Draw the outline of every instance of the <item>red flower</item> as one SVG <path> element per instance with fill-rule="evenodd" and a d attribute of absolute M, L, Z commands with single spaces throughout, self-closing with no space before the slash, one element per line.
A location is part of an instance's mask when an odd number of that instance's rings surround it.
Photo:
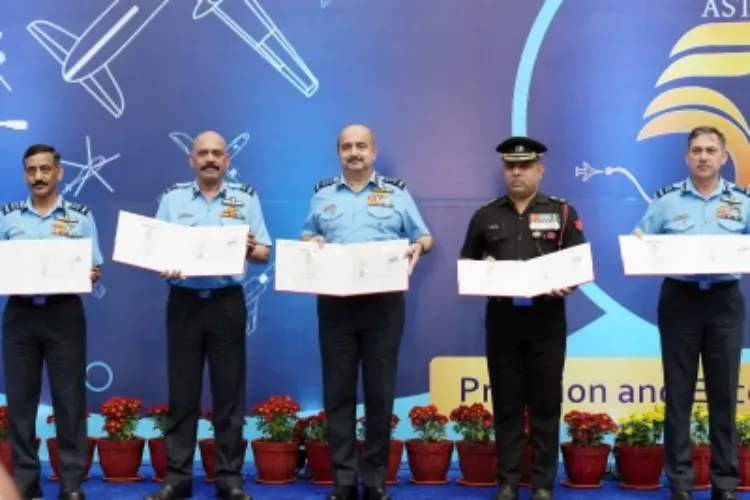
<path fill-rule="evenodd" d="M 448 419 L 446 416 L 440 413 L 435 405 L 431 404 L 427 406 L 416 406 L 411 409 L 408 415 L 412 426 L 418 435 L 418 438 L 423 441 L 432 442 L 443 441 L 446 437 L 446 426 Z"/>
<path fill-rule="evenodd" d="M 300 410 L 300 405 L 288 396 L 271 396 L 269 399 L 254 406 L 249 413 L 250 416 L 256 418 L 256 427 L 262 434 L 264 440 L 275 442 L 295 442 L 295 430 L 299 419 L 297 414 Z"/>
<path fill-rule="evenodd" d="M 358 427 L 358 438 L 362 440 L 365 439 L 366 427 L 366 423 L 365 416 L 362 416 L 357 419 Z M 390 433 L 391 439 L 394 439 L 394 434 L 397 427 L 400 422 L 400 418 L 394 413 L 392 413 L 391 420 L 391 435 Z"/>
<path fill-rule="evenodd" d="M 167 421 L 166 423 L 167 416 L 169 412 L 169 404 L 163 404 L 165 405 L 150 406 L 147 411 L 147 417 L 152 419 L 154 423 L 154 430 L 157 430 L 162 437 L 166 429 Z"/>
<path fill-rule="evenodd" d="M 458 433 L 462 435 L 464 442 L 472 444 L 482 444 L 490 442 L 494 429 L 494 422 L 493 415 L 480 403 L 475 403 L 470 406 L 466 405 L 461 405 L 453 410 L 450 415 L 450 420 L 454 422 L 454 430 Z"/>
<path fill-rule="evenodd" d="M 107 433 L 110 440 L 129 440 L 134 439 L 136 427 L 141 416 L 142 406 L 141 400 L 128 398 L 112 397 L 101 405 L 100 413 L 105 417 L 104 429 Z"/>
<path fill-rule="evenodd" d="M 567 413 L 564 417 L 564 421 L 567 426 L 567 433 L 570 438 L 572 445 L 582 447 L 589 447 L 601 445 L 605 435 L 618 432 L 618 428 L 612 418 L 606 413 L 593 413 L 574 410 Z"/>

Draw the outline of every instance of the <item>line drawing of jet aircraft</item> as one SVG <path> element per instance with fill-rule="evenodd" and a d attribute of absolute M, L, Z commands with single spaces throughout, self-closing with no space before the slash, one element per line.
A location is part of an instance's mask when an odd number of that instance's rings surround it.
<path fill-rule="evenodd" d="M 0 121 L 0 127 L 7 128 L 14 130 L 28 130 L 28 122 L 25 120 L 11 119 L 13 120 L 4 120 Z"/>
<path fill-rule="evenodd" d="M 66 195 L 75 189 L 73 196 L 77 197 L 83 187 L 88 180 L 93 177 L 97 179 L 102 185 L 112 193 L 114 190 L 104 179 L 100 173 L 101 169 L 106 165 L 116 160 L 120 157 L 119 153 L 107 158 L 100 155 L 92 156 L 91 142 L 89 136 L 86 136 L 86 141 L 87 163 L 77 163 L 61 159 L 61 163 L 66 166 L 76 168 L 80 170 L 76 177 L 64 186 L 61 194 Z"/>
<path fill-rule="evenodd" d="M 61 66 L 63 80 L 68 83 L 79 83 L 89 94 L 115 118 L 121 117 L 126 105 L 123 93 L 109 66 L 116 58 L 141 32 L 171 0 L 163 0 L 159 2 L 143 0 L 115 0 L 85 30 L 79 37 L 52 22 L 44 20 L 32 21 L 26 29 Z"/>
<path fill-rule="evenodd" d="M 0 77 L 0 84 L 4 87 L 5 87 L 8 92 L 12 92 L 12 88 L 7 81 L 1 74 Z M 6 62 L 7 58 L 6 54 L 2 51 L 0 51 L 0 66 L 1 66 Z M 0 40 L 2 40 L 3 34 L 3 32 L 0 32 Z"/>
<path fill-rule="evenodd" d="M 254 50 L 297 89 L 305 96 L 309 98 L 315 94 L 319 88 L 319 81 L 270 17 L 256 0 L 196 0 L 197 3 L 193 11 L 193 19 L 197 21 L 212 13 Z M 241 8 L 243 2 L 248 9 Z"/>

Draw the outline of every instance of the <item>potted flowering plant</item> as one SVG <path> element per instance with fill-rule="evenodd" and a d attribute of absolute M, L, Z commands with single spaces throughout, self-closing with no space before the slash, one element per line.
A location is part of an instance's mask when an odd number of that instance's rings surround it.
<path fill-rule="evenodd" d="M 738 438 L 739 447 L 738 452 L 740 479 L 740 483 L 737 487 L 738 491 L 750 491 L 750 414 L 740 414 L 738 413 L 736 417 L 736 430 Z"/>
<path fill-rule="evenodd" d="M 693 490 L 702 490 L 710 488 L 710 471 L 711 451 L 708 438 L 709 430 L 709 413 L 705 407 L 694 405 L 691 414 L 691 428 L 692 458 L 694 474 Z"/>
<path fill-rule="evenodd" d="M 151 406 L 147 409 L 146 416 L 153 421 L 153 429 L 159 433 L 157 437 L 148 439 L 148 446 L 152 469 L 154 470 L 154 475 L 152 479 L 156 481 L 161 481 L 165 476 L 167 464 L 167 458 L 166 449 L 164 441 L 164 433 L 166 429 L 167 416 L 169 411 L 169 404 Z"/>
<path fill-rule="evenodd" d="M 394 434 L 397 427 L 400 422 L 400 418 L 392 412 L 390 424 L 390 434 L 389 455 L 386 482 L 387 485 L 393 485 L 398 483 L 398 474 L 403 456 L 404 442 L 394 438 Z M 364 449 L 364 445 L 366 432 L 366 417 L 362 416 L 357 421 L 358 451 L 360 458 Z"/>
<path fill-rule="evenodd" d="M 135 435 L 136 428 L 141 417 L 142 404 L 140 400 L 128 398 L 113 397 L 103 403 L 100 410 L 101 414 L 105 418 L 103 430 L 107 433 L 106 437 L 98 439 L 97 445 L 99 452 L 100 465 L 104 473 L 104 480 L 111 482 L 134 482 L 141 479 L 137 474 L 142 462 L 145 440 Z"/>
<path fill-rule="evenodd" d="M 326 413 L 322 411 L 317 414 L 300 420 L 297 422 L 298 430 L 301 434 L 300 438 L 305 447 L 308 467 L 311 477 L 311 481 L 315 484 L 323 485 L 332 484 L 333 480 L 330 451 L 326 431 Z"/>
<path fill-rule="evenodd" d="M 299 441 L 295 439 L 294 431 L 298 418 L 297 414 L 300 410 L 300 405 L 288 396 L 272 396 L 267 400 L 254 406 L 250 412 L 250 416 L 256 419 L 256 429 L 261 432 L 261 438 L 252 441 L 252 446 L 259 482 L 270 484 L 282 484 L 295 482 L 294 472 L 298 459 Z"/>
<path fill-rule="evenodd" d="M 409 418 L 413 429 L 418 437 L 406 441 L 406 446 L 409 465 L 413 478 L 413 482 L 417 484 L 429 484 L 436 485 L 449 483 L 446 477 L 449 468 L 454 445 L 453 441 L 447 440 L 446 427 L 448 420 L 447 416 L 439 412 L 435 405 L 415 406 L 409 411 Z"/>
<path fill-rule="evenodd" d="M 659 481 L 664 464 L 664 453 L 663 446 L 660 441 L 663 435 L 665 415 L 665 406 L 660 404 L 655 406 L 653 410 L 642 413 L 636 413 L 620 419 L 615 442 L 615 458 L 622 487 L 628 489 L 636 489 L 661 488 Z"/>
<path fill-rule="evenodd" d="M 564 421 L 567 426 L 567 434 L 571 441 L 562 444 L 563 461 L 568 479 L 562 484 L 572 487 L 600 487 L 602 478 L 606 472 L 607 464 L 611 446 L 603 442 L 606 435 L 616 433 L 618 427 L 607 413 L 594 413 L 574 410 L 564 415 Z"/>
<path fill-rule="evenodd" d="M 215 477 L 216 463 L 216 449 L 215 438 L 202 438 L 198 440 L 198 446 L 202 465 L 205 475 L 205 481 L 209 483 L 213 482 Z M 214 415 L 212 409 L 209 409 L 204 412 L 199 413 L 199 418 L 207 421 L 209 425 L 209 430 L 213 432 L 213 423 Z M 245 456 L 248 444 L 248 440 L 243 437 L 243 457 Z"/>
<path fill-rule="evenodd" d="M 57 451 L 57 437 L 51 437 L 46 439 L 46 443 L 48 450 L 50 464 L 53 470 L 53 475 L 49 476 L 51 481 L 58 481 L 59 479 L 61 465 Z M 86 468 L 84 474 L 84 480 L 89 479 L 89 472 L 93 462 L 94 451 L 96 446 L 97 440 L 94 438 L 89 436 L 87 439 L 87 443 L 86 458 L 87 456 Z M 53 426 L 55 425 L 55 414 L 50 414 L 46 419 L 46 423 Z M 90 410 L 87 406 L 86 411 L 86 418 L 90 417 Z"/>
<path fill-rule="evenodd" d="M 471 405 L 461 405 L 451 411 L 450 417 L 455 432 L 461 435 L 461 440 L 456 443 L 459 461 L 459 467 L 463 476 L 458 480 L 459 484 L 474 486 L 494 486 L 496 482 L 495 477 L 497 462 L 495 444 L 492 439 L 494 432 L 494 426 L 493 415 L 480 403 L 475 403 Z"/>

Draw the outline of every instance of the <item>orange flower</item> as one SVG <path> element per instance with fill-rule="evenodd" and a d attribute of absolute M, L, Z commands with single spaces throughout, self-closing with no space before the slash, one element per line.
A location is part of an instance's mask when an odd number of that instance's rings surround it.
<path fill-rule="evenodd" d="M 103 430 L 107 433 L 109 440 L 130 440 L 135 438 L 135 431 L 141 417 L 142 403 L 140 400 L 127 398 L 113 397 L 105 401 L 101 406 L 100 411 L 105 420 Z"/>
<path fill-rule="evenodd" d="M 575 410 L 567 413 L 564 417 L 564 421 L 567 426 L 567 433 L 573 445 L 580 447 L 590 447 L 602 445 L 604 437 L 608 434 L 613 434 L 618 431 L 618 427 L 610 416 L 605 413 L 594 413 Z"/>

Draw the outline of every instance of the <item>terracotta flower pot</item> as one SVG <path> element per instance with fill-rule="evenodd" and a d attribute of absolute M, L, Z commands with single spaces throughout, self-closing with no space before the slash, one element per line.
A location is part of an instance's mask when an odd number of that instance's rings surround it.
<path fill-rule="evenodd" d="M 692 459 L 694 474 L 694 490 L 704 490 L 710 488 L 710 469 L 711 451 L 709 446 L 696 446 L 692 448 Z"/>
<path fill-rule="evenodd" d="M 496 454 L 495 444 L 491 442 L 484 444 L 470 444 L 462 442 L 457 442 L 456 447 L 458 451 L 459 467 L 463 476 L 458 481 L 458 483 L 466 486 L 475 486 L 484 487 L 495 486 L 496 480 L 497 459 Z"/>
<path fill-rule="evenodd" d="M 9 475 L 13 476 L 14 467 L 12 455 L 11 446 L 9 441 L 0 441 L 0 463 L 4 468 Z M 35 438 L 35 449 L 37 453 L 40 446 L 41 440 L 40 438 Z"/>
<path fill-rule="evenodd" d="M 740 483 L 737 488 L 738 491 L 750 491 L 750 447 L 740 447 L 738 451 L 739 471 Z"/>
<path fill-rule="evenodd" d="M 659 481 L 664 465 L 664 451 L 662 445 L 643 447 L 629 446 L 620 444 L 616 448 L 618 470 L 622 487 L 627 489 L 642 490 L 660 489 L 661 485 Z"/>
<path fill-rule="evenodd" d="M 328 485 L 333 483 L 333 477 L 330 450 L 328 442 L 317 442 L 305 441 L 308 469 L 311 476 L 311 483 L 322 485 Z"/>
<path fill-rule="evenodd" d="M 294 473 L 297 462 L 298 456 L 299 443 L 281 443 L 259 440 L 255 440 L 251 443 L 254 456 L 255 466 L 258 474 L 256 481 L 266 484 L 285 484 L 294 482 L 296 479 Z"/>
<path fill-rule="evenodd" d="M 398 475 L 400 468 L 403 454 L 404 442 L 400 440 L 391 439 L 390 444 L 388 464 L 387 470 L 386 485 L 394 485 L 399 483 Z M 364 448 L 364 440 L 357 440 L 358 457 L 361 461 L 361 455 Z"/>
<path fill-rule="evenodd" d="M 454 446 L 453 441 L 444 441 L 432 443 L 426 442 L 416 439 L 406 440 L 406 445 L 409 467 L 411 471 L 412 475 L 411 481 L 416 484 L 424 484 L 437 485 L 448 484 L 447 475 L 451 459 Z"/>
<path fill-rule="evenodd" d="M 139 468 L 142 464 L 143 454 L 146 440 L 137 436 L 135 439 L 119 441 L 106 438 L 100 438 L 97 443 L 99 454 L 99 460 L 104 476 L 104 481 L 123 483 L 140 481 L 143 477 L 138 475 Z"/>
<path fill-rule="evenodd" d="M 602 486 L 602 479 L 605 473 L 611 448 L 607 443 L 594 447 L 582 447 L 576 446 L 571 443 L 562 443 L 563 464 L 567 475 L 567 480 L 563 482 L 564 486 L 583 488 L 597 488 Z"/>
<path fill-rule="evenodd" d="M 216 466 L 216 447 L 214 438 L 205 438 L 198 441 L 199 450 L 203 469 L 205 473 L 205 480 L 210 483 L 214 481 Z M 243 438 L 243 457 L 245 456 L 248 444 L 248 440 Z"/>
<path fill-rule="evenodd" d="M 533 447 L 529 444 L 525 444 L 523 450 L 521 468 L 521 476 L 519 484 L 523 487 L 531 487 L 532 466 L 533 452 Z"/>
<path fill-rule="evenodd" d="M 155 481 L 162 481 L 166 473 L 167 463 L 167 456 L 165 443 L 163 438 L 150 438 L 148 442 L 149 453 L 151 466 L 154 472 L 154 476 L 151 478 Z"/>
<path fill-rule="evenodd" d="M 49 479 L 52 481 L 59 481 L 61 466 L 57 451 L 57 438 L 48 438 L 46 441 L 50 463 L 54 473 Z M 96 447 L 97 439 L 88 436 L 87 441 L 86 459 L 87 459 L 85 472 L 84 473 L 84 480 L 88 480 L 90 469 L 92 465 L 94 453 Z"/>

